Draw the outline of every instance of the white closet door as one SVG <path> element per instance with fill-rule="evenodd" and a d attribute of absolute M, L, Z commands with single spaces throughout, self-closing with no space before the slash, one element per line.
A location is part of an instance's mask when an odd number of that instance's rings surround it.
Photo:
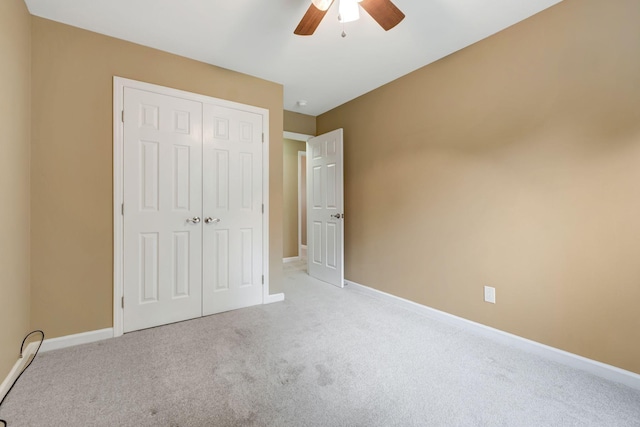
<path fill-rule="evenodd" d="M 343 171 L 343 130 L 339 129 L 310 139 L 307 143 L 307 212 L 308 218 L 307 225 L 308 229 L 307 236 L 308 243 L 307 250 L 309 275 L 339 287 L 344 287 L 344 222 Z"/>
<path fill-rule="evenodd" d="M 124 97 L 124 332 L 130 331 L 202 316 L 202 222 L 199 218 L 202 214 L 202 103 L 195 102 L 125 87 Z"/>
<path fill-rule="evenodd" d="M 205 219 L 203 227 L 203 314 L 207 315 L 262 303 L 262 241 L 263 237 L 262 222 L 262 164 L 263 142 L 262 115 L 225 107 L 204 104 L 204 136 L 203 157 L 205 166 L 203 172 L 203 215 Z"/>

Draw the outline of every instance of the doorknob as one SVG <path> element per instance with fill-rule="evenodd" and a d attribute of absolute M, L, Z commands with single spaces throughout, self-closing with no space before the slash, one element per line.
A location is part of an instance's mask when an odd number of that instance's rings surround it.
<path fill-rule="evenodd" d="M 344 217 L 343 213 L 342 215 L 340 214 L 333 214 L 332 213 L 331 218 L 334 218 L 339 219 Z"/>
<path fill-rule="evenodd" d="M 196 217 L 190 218 L 189 219 L 188 217 L 187 222 L 190 222 L 196 224 L 200 222 L 200 217 L 194 216 Z"/>
<path fill-rule="evenodd" d="M 214 223 L 219 223 L 221 220 L 218 218 L 214 218 L 208 217 L 203 221 L 207 224 Z"/>

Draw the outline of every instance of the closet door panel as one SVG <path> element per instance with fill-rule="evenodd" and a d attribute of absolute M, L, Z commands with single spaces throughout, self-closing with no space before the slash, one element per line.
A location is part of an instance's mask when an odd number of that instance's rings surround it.
<path fill-rule="evenodd" d="M 262 303 L 262 158 L 263 152 L 261 115 L 241 110 L 204 104 L 203 185 L 203 215 L 206 219 L 203 232 L 203 309 L 205 315 Z M 220 244 L 221 232 L 227 237 L 225 246 Z M 226 277 L 226 286 L 220 286 L 220 277 Z"/>

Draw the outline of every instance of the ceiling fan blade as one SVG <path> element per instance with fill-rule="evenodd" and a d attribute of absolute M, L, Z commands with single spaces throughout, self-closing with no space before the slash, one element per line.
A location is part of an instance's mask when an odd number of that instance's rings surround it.
<path fill-rule="evenodd" d="M 305 14 L 295 30 L 293 34 L 305 36 L 312 35 L 315 31 L 326 14 L 328 9 L 326 10 L 321 10 L 312 3 Z M 332 4 L 333 0 L 329 3 Z"/>
<path fill-rule="evenodd" d="M 403 20 L 405 17 L 404 13 L 397 8 L 390 0 L 363 0 L 359 3 L 377 23 L 386 31 L 390 30 Z"/>

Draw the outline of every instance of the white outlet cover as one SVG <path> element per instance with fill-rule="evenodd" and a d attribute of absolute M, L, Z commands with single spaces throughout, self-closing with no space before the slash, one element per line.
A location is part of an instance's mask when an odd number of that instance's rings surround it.
<path fill-rule="evenodd" d="M 495 304 L 496 302 L 496 292 L 494 287 L 486 286 L 484 286 L 484 298 L 485 302 L 487 302 Z"/>

